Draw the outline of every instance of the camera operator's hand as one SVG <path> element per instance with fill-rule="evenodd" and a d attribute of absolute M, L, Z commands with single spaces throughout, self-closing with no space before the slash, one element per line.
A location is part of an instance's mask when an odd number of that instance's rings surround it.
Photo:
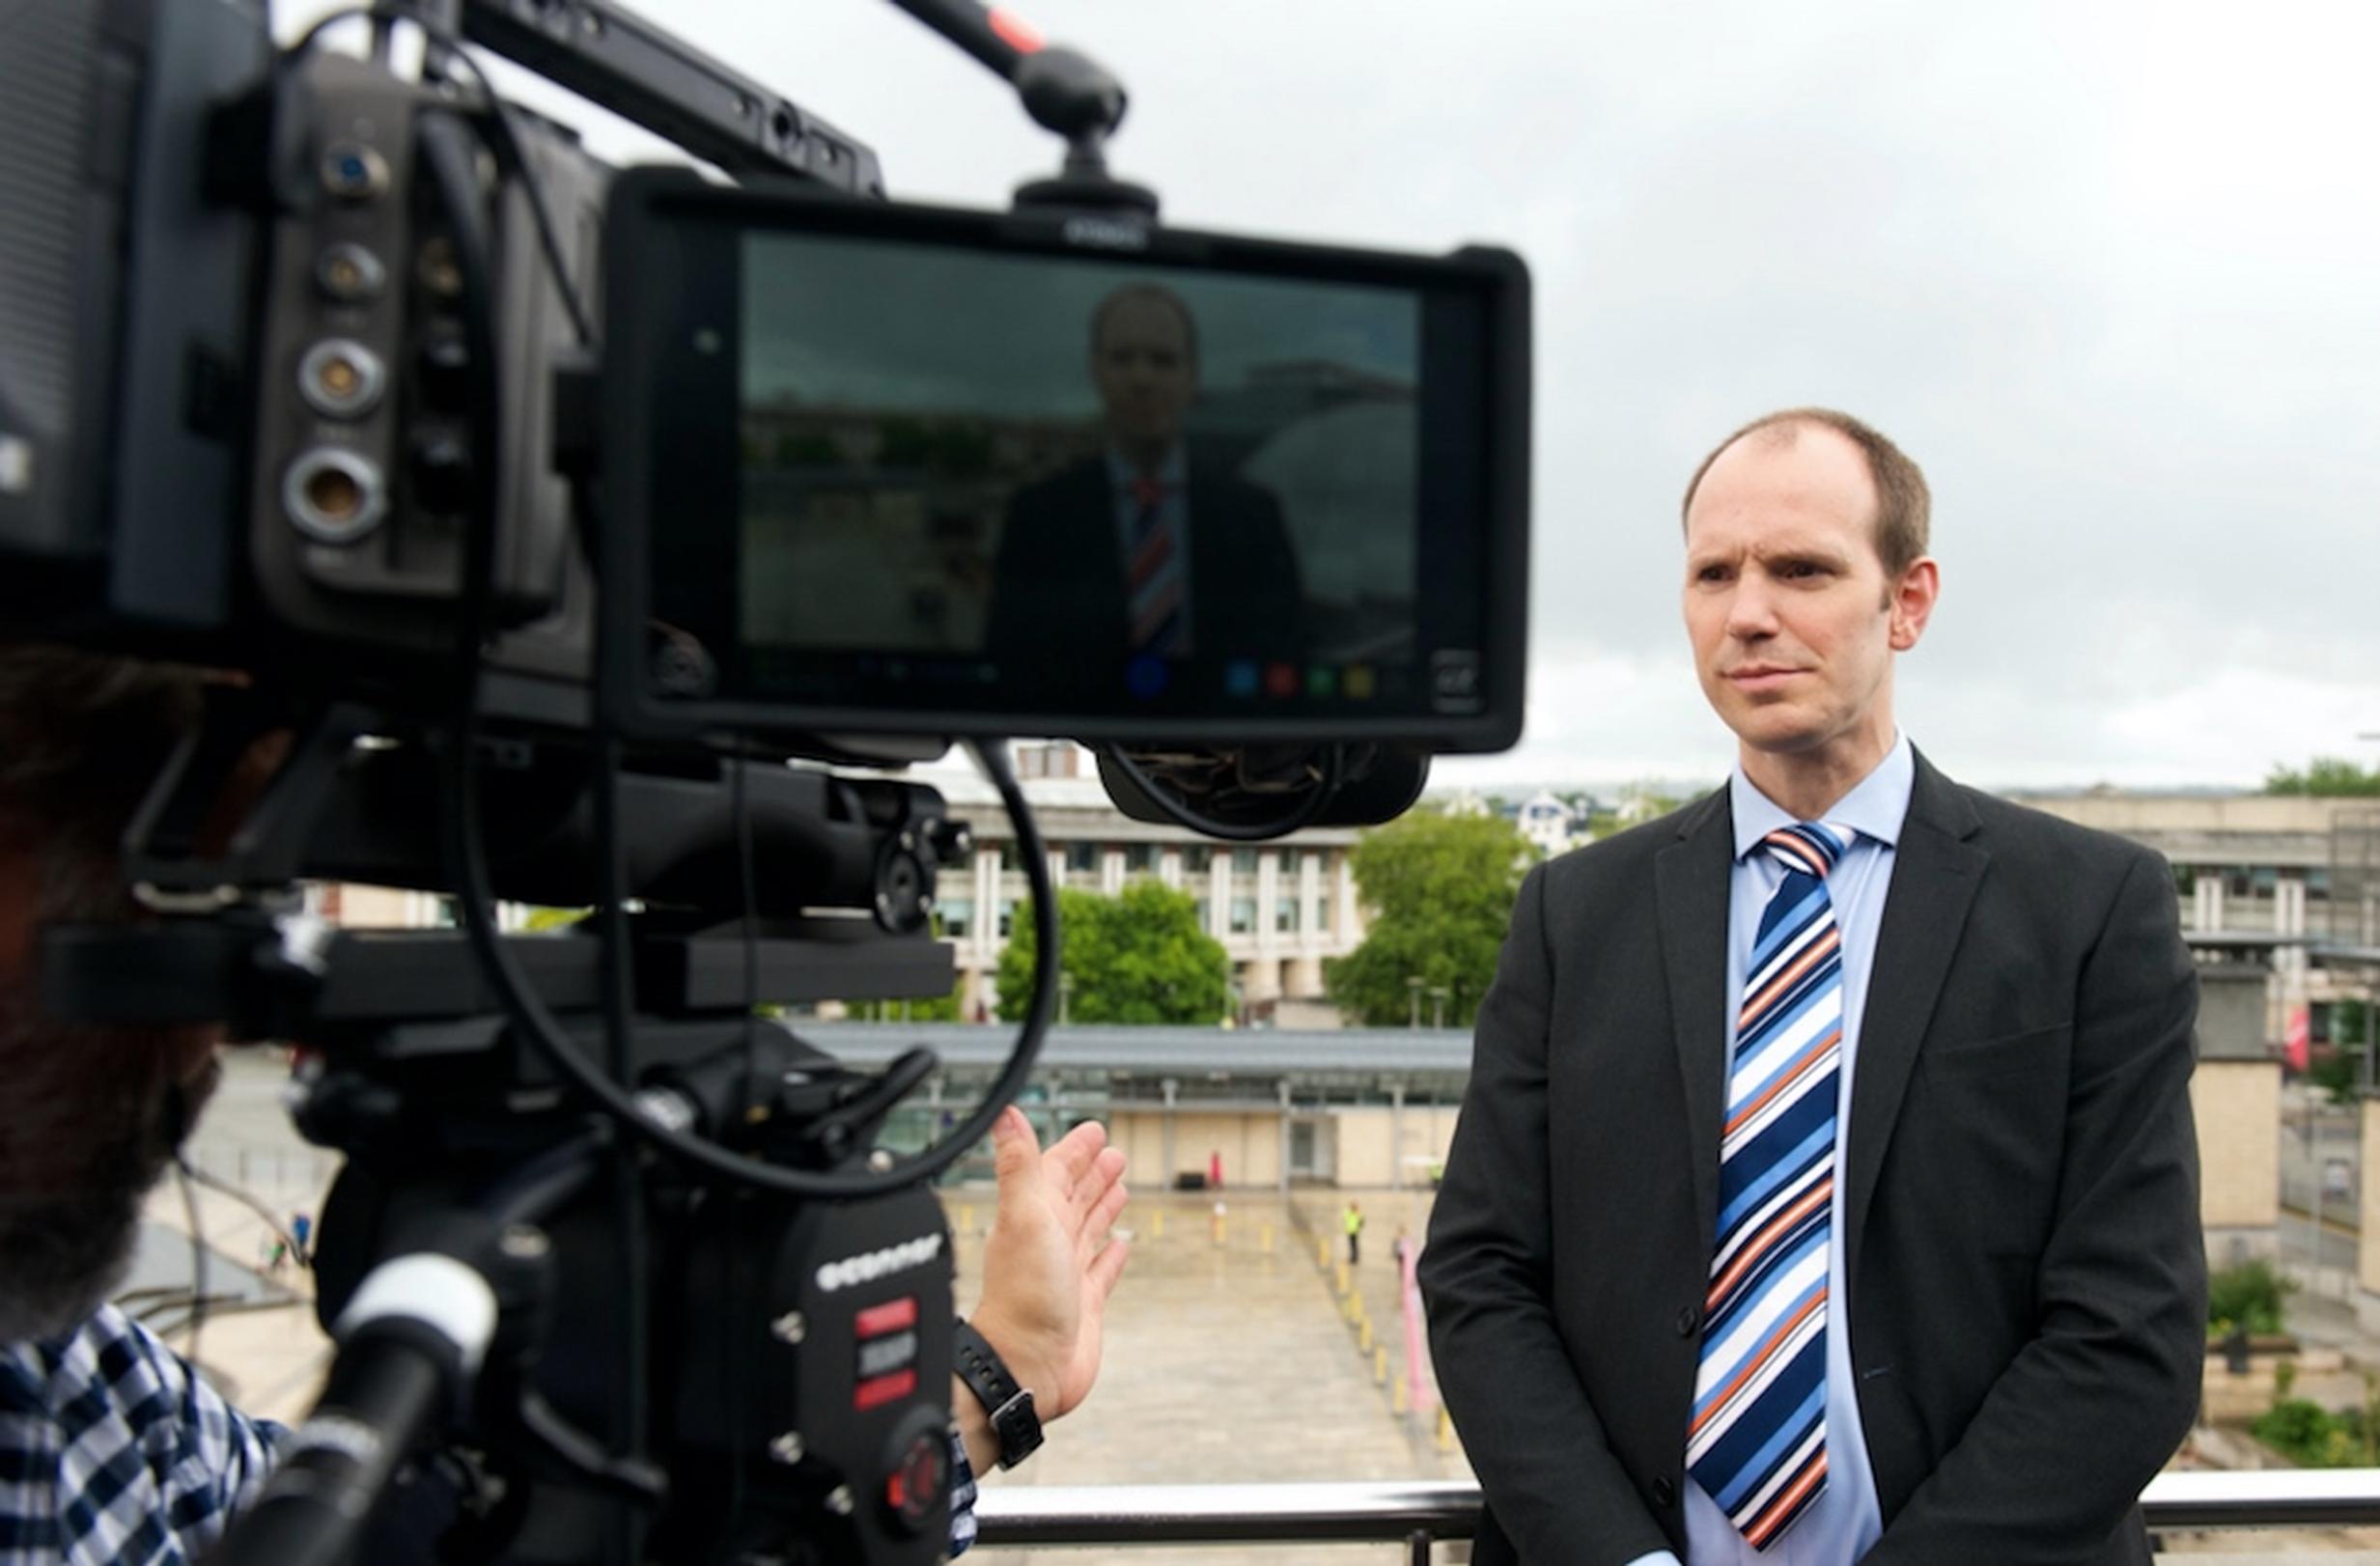
<path fill-rule="evenodd" d="M 1105 1305 L 1126 1263 L 1127 1245 L 1107 1236 L 1127 1198 L 1122 1152 L 1106 1147 L 1104 1127 L 1087 1121 L 1043 1153 L 1025 1116 L 1013 1105 L 1004 1110 L 993 1129 L 999 1197 L 994 1223 L 983 1253 L 983 1295 L 969 1320 L 998 1353 L 1020 1384 L 1032 1393 L 1036 1412 L 1045 1423 L 1066 1414 L 1089 1393 L 1099 1371 Z M 970 1462 L 979 1472 L 991 1469 L 998 1448 L 980 1402 L 954 1378 L 953 1403 Z"/>

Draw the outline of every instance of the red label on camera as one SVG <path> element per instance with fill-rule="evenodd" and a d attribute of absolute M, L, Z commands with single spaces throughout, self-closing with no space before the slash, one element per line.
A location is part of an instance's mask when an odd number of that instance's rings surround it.
<path fill-rule="evenodd" d="M 857 1383 L 854 1403 L 855 1410 L 864 1412 L 909 1396 L 916 1389 L 917 1378 L 914 1370 L 905 1370 L 897 1373 L 879 1377 Z"/>
<path fill-rule="evenodd" d="M 918 1318 L 918 1306 L 916 1297 L 901 1298 L 860 1310 L 855 1317 L 855 1334 L 860 1338 L 868 1338 L 914 1327 Z"/>

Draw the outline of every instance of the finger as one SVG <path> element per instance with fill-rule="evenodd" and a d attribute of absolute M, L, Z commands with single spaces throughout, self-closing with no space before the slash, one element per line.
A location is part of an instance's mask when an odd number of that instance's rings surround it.
<path fill-rule="evenodd" d="M 1131 1247 L 1130 1243 L 1121 1239 L 1114 1239 L 1102 1248 L 1085 1272 L 1085 1299 L 1088 1308 L 1095 1313 L 1101 1312 L 1119 1280 L 1128 1260 Z"/>
<path fill-rule="evenodd" d="M 995 1119 L 993 1130 L 995 1179 L 1001 1203 L 1028 1198 L 1043 1182 L 1043 1159 L 1029 1120 L 1012 1104 Z"/>
<path fill-rule="evenodd" d="M 1097 1225 L 1091 1220 L 1091 1214 L 1122 1178 L 1127 1161 L 1120 1149 L 1106 1148 L 1099 1153 L 1070 1192 L 1072 1221 L 1078 1232 L 1095 1232 Z"/>
<path fill-rule="evenodd" d="M 1094 1120 L 1078 1125 L 1052 1146 L 1047 1156 L 1056 1187 L 1070 1194 L 1094 1163 L 1105 1145 L 1106 1133 L 1104 1126 Z"/>
<path fill-rule="evenodd" d="M 1096 1247 L 1105 1239 L 1129 1200 L 1129 1190 L 1123 1183 L 1117 1182 L 1109 1188 L 1087 1216 L 1079 1236 L 1087 1248 Z"/>

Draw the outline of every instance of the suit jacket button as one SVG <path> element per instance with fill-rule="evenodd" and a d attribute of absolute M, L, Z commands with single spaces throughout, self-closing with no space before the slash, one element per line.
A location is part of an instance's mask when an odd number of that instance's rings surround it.
<path fill-rule="evenodd" d="M 1677 1497 L 1677 1490 L 1673 1482 L 1666 1477 L 1656 1478 L 1652 1486 L 1652 1495 L 1657 1505 L 1666 1509 L 1675 1504 Z"/>
<path fill-rule="evenodd" d="M 1690 1304 L 1680 1308 L 1676 1317 L 1676 1331 L 1682 1337 L 1692 1337 L 1700 1326 L 1700 1313 L 1696 1306 Z"/>

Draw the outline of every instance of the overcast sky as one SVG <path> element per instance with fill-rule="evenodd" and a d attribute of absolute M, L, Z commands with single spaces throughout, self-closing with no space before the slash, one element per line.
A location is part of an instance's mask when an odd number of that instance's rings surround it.
<path fill-rule="evenodd" d="M 1175 222 L 1434 250 L 1479 238 L 1517 247 L 1536 280 L 1535 559 L 1528 735 L 1511 755 L 1442 767 L 1462 781 L 1718 776 L 1733 742 L 1700 702 L 1678 627 L 1677 492 L 1709 443 L 1745 418 L 1784 404 L 1835 404 L 1880 424 L 1930 475 L 1946 592 L 1931 631 L 1901 666 L 1902 725 L 1946 769 L 1981 785 L 2257 783 L 2272 764 L 2328 752 L 2379 761 L 2380 568 L 2380 5 L 2322 4 L 1804 5 L 1367 0 L 1027 0 L 1028 19 L 1110 65 L 1134 93 L 1116 166 L 1158 186 Z M 889 5 L 860 0 L 682 0 L 652 14 L 877 148 L 895 195 L 991 206 L 1056 159 L 999 82 Z M 599 129 L 598 150 L 624 154 L 633 143 Z"/>

